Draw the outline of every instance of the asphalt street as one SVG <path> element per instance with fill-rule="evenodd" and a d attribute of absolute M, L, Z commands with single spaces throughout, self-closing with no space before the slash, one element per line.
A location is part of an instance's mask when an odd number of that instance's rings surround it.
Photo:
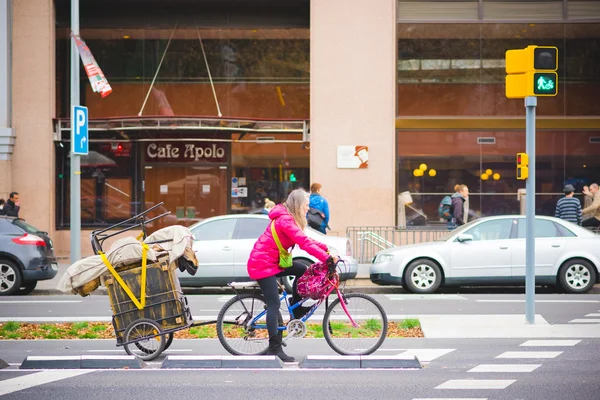
<path fill-rule="evenodd" d="M 552 400 L 557 399 L 597 400 L 600 392 L 600 339 L 555 341 L 543 342 L 520 339 L 490 340 L 455 340 L 408 339 L 387 341 L 379 353 L 386 352 L 396 354 L 411 352 L 423 360 L 424 368 L 409 370 L 303 370 L 292 364 L 281 370 L 161 370 L 157 368 L 141 370 L 52 370 L 32 371 L 16 370 L 17 364 L 0 371 L 0 399 L 44 400 L 53 399 L 69 400 L 119 398 L 131 400 L 172 398 L 185 399 L 216 399 L 249 397 L 257 399 L 272 399 L 276 397 L 291 397 L 299 399 L 311 399 L 327 397 L 350 399 L 427 399 Z M 191 346 L 193 351 L 213 351 L 213 341 L 183 341 L 173 344 L 173 351 Z M 318 340 L 303 339 L 307 346 L 318 346 Z M 70 343 L 59 344 L 68 347 Z"/>

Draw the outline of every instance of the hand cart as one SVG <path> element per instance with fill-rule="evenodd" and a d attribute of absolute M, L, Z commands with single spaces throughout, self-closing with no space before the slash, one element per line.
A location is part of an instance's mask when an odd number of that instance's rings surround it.
<path fill-rule="evenodd" d="M 147 236 L 146 224 L 171 213 L 167 212 L 150 219 L 146 219 L 147 214 L 161 206 L 162 202 L 131 218 L 101 230 L 96 230 L 91 233 L 91 242 L 94 253 L 101 256 L 103 261 L 109 270 L 101 276 L 101 282 L 107 289 L 113 314 L 112 323 L 117 341 L 117 346 L 123 346 L 127 354 L 134 355 L 145 361 L 153 360 L 172 344 L 174 332 L 196 326 L 216 323 L 216 321 L 194 323 L 187 300 L 182 291 L 176 274 L 177 262 L 169 263 L 169 256 L 167 252 L 157 252 L 157 261 L 147 264 L 146 256 L 149 246 L 166 242 L 162 241 L 143 243 Z M 121 265 L 114 268 L 106 258 L 102 246 L 106 239 L 137 228 L 143 232 L 137 239 L 142 241 L 142 260 L 131 264 Z"/>

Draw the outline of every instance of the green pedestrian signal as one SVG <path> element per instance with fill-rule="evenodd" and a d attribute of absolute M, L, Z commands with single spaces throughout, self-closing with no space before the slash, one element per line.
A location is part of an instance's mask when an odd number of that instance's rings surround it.
<path fill-rule="evenodd" d="M 292 182 L 296 182 L 297 180 L 294 173 L 291 173 L 289 177 L 289 181 Z"/>
<path fill-rule="evenodd" d="M 534 95 L 556 95 L 557 91 L 557 73 L 535 73 L 533 83 L 534 81 Z"/>

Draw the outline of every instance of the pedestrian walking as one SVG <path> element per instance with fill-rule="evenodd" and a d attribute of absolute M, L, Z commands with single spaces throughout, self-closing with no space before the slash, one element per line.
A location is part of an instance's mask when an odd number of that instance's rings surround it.
<path fill-rule="evenodd" d="M 17 217 L 20 210 L 20 198 L 18 193 L 16 192 L 11 192 L 9 196 L 9 198 L 4 205 L 3 209 L 4 215 L 10 216 Z"/>
<path fill-rule="evenodd" d="M 261 214 L 263 214 L 268 215 L 273 208 L 274 208 L 276 204 L 271 200 L 269 198 L 266 198 L 265 197 L 264 202 L 263 210 L 261 210 Z"/>
<path fill-rule="evenodd" d="M 593 183 L 589 187 L 584 186 L 583 190 L 583 194 L 593 199 L 591 206 L 587 207 L 582 210 L 583 214 L 591 214 L 591 217 L 583 221 L 582 224 L 583 227 L 592 227 L 596 228 L 600 227 L 600 195 L 599 186 L 597 183 Z"/>
<path fill-rule="evenodd" d="M 294 358 L 286 355 L 282 349 L 282 332 L 277 329 L 278 324 L 277 315 L 280 305 L 277 277 L 292 275 L 296 277 L 293 286 L 292 305 L 303 299 L 297 293 L 297 279 L 306 272 L 307 267 L 299 263 L 283 267 L 280 261 L 280 247 L 287 249 L 297 244 L 300 248 L 320 261 L 325 262 L 330 258 L 327 246 L 308 237 L 303 231 L 307 224 L 306 216 L 309 206 L 309 195 L 302 189 L 293 190 L 284 203 L 278 205 L 269 213 L 269 217 L 272 221 L 263 234 L 259 237 L 250 254 L 247 266 L 248 273 L 250 278 L 257 281 L 263 293 L 267 307 L 266 320 L 269 337 L 269 346 L 266 354 L 275 355 L 285 362 L 293 362 Z M 296 319 L 301 318 L 311 307 L 298 306 L 293 312 Z M 337 257 L 332 257 L 332 262 L 337 263 Z"/>
<path fill-rule="evenodd" d="M 321 191 L 322 185 L 316 182 L 311 185 L 310 192 L 311 190 L 309 208 L 307 215 L 308 225 L 326 235 L 326 230 L 330 217 L 329 206 L 327 200 L 322 196 Z"/>
<path fill-rule="evenodd" d="M 452 219 L 451 223 L 455 226 L 460 226 L 465 224 L 464 204 L 467 199 L 469 195 L 469 190 L 467 186 L 463 184 L 454 186 L 455 193 L 451 196 L 452 204 L 451 208 L 452 210 Z"/>
<path fill-rule="evenodd" d="M 572 184 L 567 184 L 564 188 L 564 192 L 565 196 L 563 198 L 559 199 L 556 205 L 555 217 L 580 225 L 582 224 L 582 209 L 580 201 L 576 198 L 574 198 L 574 188 Z"/>
<path fill-rule="evenodd" d="M 4 199 L 0 199 L 0 215 L 4 215 L 5 213 L 3 209 L 5 204 L 5 200 Z"/>

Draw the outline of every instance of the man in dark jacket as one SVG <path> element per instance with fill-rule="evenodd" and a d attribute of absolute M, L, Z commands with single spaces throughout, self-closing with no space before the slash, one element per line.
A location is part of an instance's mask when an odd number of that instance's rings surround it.
<path fill-rule="evenodd" d="M 457 185 L 456 192 L 452 196 L 452 207 L 453 221 L 456 226 L 460 226 L 465 224 L 464 207 L 464 201 L 468 198 L 469 192 L 467 185 Z"/>
<path fill-rule="evenodd" d="M 4 215 L 10 216 L 17 217 L 20 209 L 19 200 L 19 194 L 16 192 L 11 192 L 9 198 L 3 208 Z"/>

